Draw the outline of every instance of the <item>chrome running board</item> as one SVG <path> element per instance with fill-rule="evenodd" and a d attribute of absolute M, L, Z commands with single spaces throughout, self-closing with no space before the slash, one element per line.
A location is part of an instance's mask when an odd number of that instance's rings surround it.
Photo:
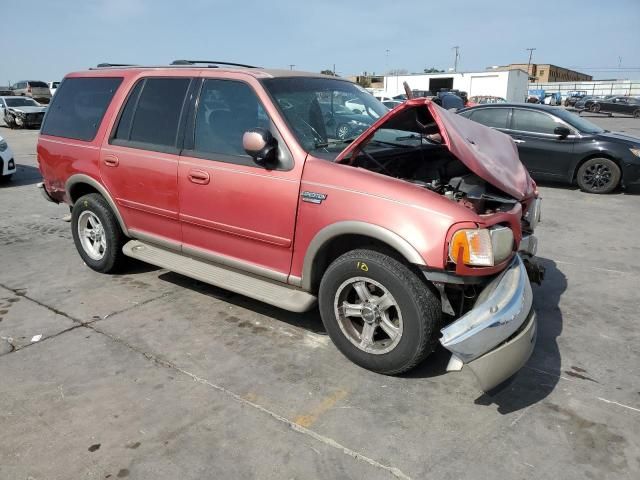
<path fill-rule="evenodd" d="M 201 281 L 206 283 L 232 291 L 277 307 L 294 312 L 303 312 L 312 308 L 316 302 L 316 297 L 298 288 L 288 285 L 261 278 L 191 257 L 178 252 L 172 251 L 137 240 L 131 240 L 123 246 L 123 253 L 128 256 L 139 260 Z"/>

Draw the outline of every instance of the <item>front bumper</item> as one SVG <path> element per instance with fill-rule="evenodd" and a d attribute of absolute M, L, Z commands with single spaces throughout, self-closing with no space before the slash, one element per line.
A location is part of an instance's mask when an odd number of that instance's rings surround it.
<path fill-rule="evenodd" d="M 536 318 L 532 306 L 532 291 L 525 266 L 519 255 L 516 255 L 508 268 L 488 284 L 478 297 L 474 308 L 454 322 L 441 330 L 442 335 L 441 344 L 453 354 L 446 370 L 460 370 L 466 364 L 477 378 L 482 389 L 487 391 L 501 383 L 513 375 L 526 363 L 534 348 L 536 337 Z"/>

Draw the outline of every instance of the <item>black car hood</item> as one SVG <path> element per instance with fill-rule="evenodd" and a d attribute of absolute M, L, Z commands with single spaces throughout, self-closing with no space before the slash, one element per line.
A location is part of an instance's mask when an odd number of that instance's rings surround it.
<path fill-rule="evenodd" d="M 604 132 L 596 135 L 598 138 L 610 141 L 612 141 L 631 144 L 636 146 L 640 145 L 640 138 L 629 135 L 623 132 Z"/>

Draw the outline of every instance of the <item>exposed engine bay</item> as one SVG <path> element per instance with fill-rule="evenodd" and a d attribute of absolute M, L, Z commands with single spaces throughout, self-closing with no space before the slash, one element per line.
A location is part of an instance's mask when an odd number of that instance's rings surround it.
<path fill-rule="evenodd" d="M 517 201 L 494 187 L 469 170 L 466 166 L 452 155 L 444 145 L 425 141 L 421 145 L 392 148 L 375 149 L 375 140 L 353 160 L 352 165 L 406 181 L 442 195 L 467 207 L 480 214 L 486 214 L 510 210 Z"/>
<path fill-rule="evenodd" d="M 444 196 L 469 208 L 479 214 L 486 214 L 510 210 L 517 200 L 493 186 L 471 171 L 464 163 L 454 156 L 442 142 L 442 137 L 437 124 L 426 108 L 411 108 L 394 115 L 378 129 L 373 137 L 366 141 L 350 160 L 350 164 L 409 182 Z"/>

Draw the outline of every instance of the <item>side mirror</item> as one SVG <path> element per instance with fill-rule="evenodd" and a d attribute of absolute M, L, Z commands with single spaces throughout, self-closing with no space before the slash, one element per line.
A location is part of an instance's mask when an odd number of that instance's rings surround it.
<path fill-rule="evenodd" d="M 568 137 L 571 133 L 570 129 L 566 127 L 562 126 L 559 126 L 554 129 L 554 134 L 558 135 L 561 139 L 564 138 Z"/>
<path fill-rule="evenodd" d="M 247 154 L 252 157 L 256 164 L 261 166 L 265 166 L 271 163 L 275 160 L 277 152 L 277 141 L 268 130 L 261 128 L 255 128 L 245 132 L 243 135 L 243 147 Z"/>

